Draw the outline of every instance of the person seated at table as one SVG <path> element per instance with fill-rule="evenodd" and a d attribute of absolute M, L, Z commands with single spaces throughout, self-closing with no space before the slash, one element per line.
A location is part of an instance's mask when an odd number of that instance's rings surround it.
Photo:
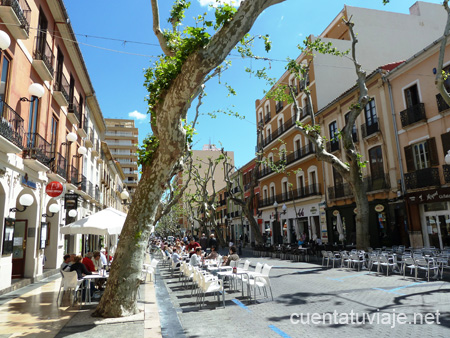
<path fill-rule="evenodd" d="M 231 246 L 233 247 L 230 247 L 229 254 L 228 256 L 224 256 L 224 260 L 223 265 L 230 266 L 231 261 L 238 261 L 239 259 L 239 257 L 236 252 L 237 252 L 237 250 L 235 246 Z"/>
<path fill-rule="evenodd" d="M 103 264 L 101 259 L 101 255 L 99 251 L 95 251 L 93 254 L 93 258 L 92 261 L 94 265 L 95 269 L 95 271 L 100 271 L 98 270 L 103 269 Z"/>
<path fill-rule="evenodd" d="M 216 252 L 216 248 L 217 247 L 213 246 L 211 248 L 211 253 L 204 258 L 207 259 L 217 259 L 218 255 L 217 250 Z"/>
<path fill-rule="evenodd" d="M 187 250 L 189 253 L 190 257 L 196 252 L 196 248 L 201 247 L 199 243 L 195 241 L 196 240 L 192 237 L 190 238 L 190 242 L 187 246 Z"/>
<path fill-rule="evenodd" d="M 181 248 L 178 246 L 176 246 L 174 251 L 171 257 L 176 267 L 179 267 L 181 263 L 181 258 L 180 254 L 181 252 Z"/>
<path fill-rule="evenodd" d="M 96 270 L 94 264 L 92 260 L 93 254 L 92 252 L 88 252 L 84 258 L 82 259 L 82 263 L 86 266 L 87 270 L 91 272 L 95 272 Z"/>
<path fill-rule="evenodd" d="M 200 266 L 201 263 L 202 253 L 201 247 L 197 247 L 192 255 L 190 259 L 190 265 L 193 266 Z"/>
<path fill-rule="evenodd" d="M 79 255 L 74 258 L 74 262 L 70 267 L 70 271 L 75 271 L 77 272 L 78 280 L 84 279 L 82 278 L 87 275 L 92 275 L 92 272 L 88 270 L 84 264 L 82 262 L 82 257 Z"/>
<path fill-rule="evenodd" d="M 71 259 L 71 255 L 69 254 L 65 254 L 63 258 L 64 260 L 60 267 L 60 270 L 63 271 L 70 271 L 70 263 L 72 263 Z"/>

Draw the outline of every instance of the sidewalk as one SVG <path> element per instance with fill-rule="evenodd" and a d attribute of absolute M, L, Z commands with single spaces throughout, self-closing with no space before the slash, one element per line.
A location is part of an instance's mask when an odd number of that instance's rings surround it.
<path fill-rule="evenodd" d="M 138 300 L 138 306 L 141 311 L 138 315 L 122 318 L 95 318 L 90 316 L 98 303 L 83 305 L 81 309 L 77 304 L 72 307 L 68 293 L 64 296 L 61 306 L 56 303 L 60 282 L 60 277 L 59 273 L 41 281 L 0 296 L 0 338 L 21 337 L 43 337 L 47 338 L 54 337 L 81 337 L 85 338 L 94 337 L 125 337 L 129 338 L 140 337 L 162 338 L 158 306 L 156 302 L 156 295 L 154 283 L 148 281 L 140 286 L 141 299 Z"/>

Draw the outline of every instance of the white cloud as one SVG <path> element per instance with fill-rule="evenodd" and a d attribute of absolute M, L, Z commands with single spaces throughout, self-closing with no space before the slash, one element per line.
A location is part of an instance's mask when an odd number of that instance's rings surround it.
<path fill-rule="evenodd" d="M 243 0 L 218 0 L 220 1 L 212 0 L 198 0 L 201 6 L 207 6 L 211 5 L 215 7 L 216 7 L 221 4 L 227 3 L 233 5 L 234 7 L 238 7 Z"/>
<path fill-rule="evenodd" d="M 143 120 L 147 118 L 147 114 L 145 114 L 141 113 L 136 110 L 135 111 L 128 113 L 128 116 L 137 120 Z"/>

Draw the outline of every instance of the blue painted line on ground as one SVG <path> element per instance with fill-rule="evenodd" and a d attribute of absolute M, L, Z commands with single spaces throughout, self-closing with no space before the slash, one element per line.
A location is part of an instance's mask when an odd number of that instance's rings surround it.
<path fill-rule="evenodd" d="M 412 284 L 411 284 L 400 287 L 398 287 L 393 289 L 385 290 L 387 289 L 377 288 L 373 288 L 374 290 L 378 290 L 390 293 L 392 293 L 400 295 L 407 295 L 402 293 L 397 292 L 395 291 L 410 287 L 420 284 L 425 283 L 423 282 L 417 282 Z"/>
<path fill-rule="evenodd" d="M 327 279 L 335 281 L 344 282 L 344 280 L 342 279 L 352 278 L 360 276 L 369 274 L 369 272 L 365 272 L 367 273 L 364 273 L 348 276 L 336 278 L 331 278 L 327 277 Z"/>
<path fill-rule="evenodd" d="M 281 337 L 286 338 L 291 338 L 290 336 L 283 331 L 273 325 L 269 325 L 268 327 L 273 330 L 273 331 L 281 336 Z"/>
<path fill-rule="evenodd" d="M 236 299 L 231 300 L 240 307 L 246 310 L 246 311 L 251 312 L 251 310 L 243 304 L 243 303 Z"/>

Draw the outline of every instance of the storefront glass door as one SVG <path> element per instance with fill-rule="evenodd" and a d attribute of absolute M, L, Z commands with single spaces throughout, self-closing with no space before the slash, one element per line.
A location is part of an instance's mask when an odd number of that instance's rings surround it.
<path fill-rule="evenodd" d="M 442 249 L 446 246 L 450 246 L 449 240 L 450 220 L 450 214 L 438 214 L 436 215 L 425 216 L 425 220 L 426 218 L 427 233 L 430 245 L 431 246 Z"/>

